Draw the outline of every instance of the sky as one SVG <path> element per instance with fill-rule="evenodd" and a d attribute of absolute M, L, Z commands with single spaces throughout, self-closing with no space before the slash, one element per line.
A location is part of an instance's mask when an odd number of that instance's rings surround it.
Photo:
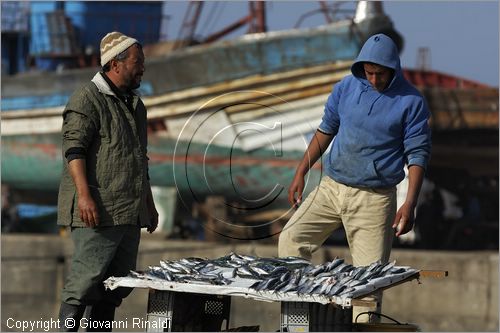
<path fill-rule="evenodd" d="M 499 83 L 499 1 L 384 1 L 383 5 L 385 11 L 393 21 L 396 29 L 403 35 L 405 42 L 401 58 L 403 67 L 412 68 L 417 67 L 417 56 L 419 47 L 425 47 L 429 49 L 431 69 L 498 87 Z M 196 34 L 205 36 L 220 29 L 246 15 L 248 11 L 248 1 L 214 1 L 205 3 Z M 275 1 L 266 3 L 268 30 L 280 30 L 293 28 L 303 14 L 312 12 L 320 8 L 319 1 Z M 187 7 L 187 2 L 168 2 L 164 5 L 164 13 L 170 16 L 165 31 L 169 39 L 176 37 Z M 304 18 L 300 27 L 313 27 L 327 23 L 320 12 Z M 243 27 L 228 37 L 233 38 L 244 33 L 247 29 Z M 353 2 L 345 3 L 341 8 L 353 10 L 355 5 Z M 334 1 L 327 1 L 327 4 L 332 5 Z"/>

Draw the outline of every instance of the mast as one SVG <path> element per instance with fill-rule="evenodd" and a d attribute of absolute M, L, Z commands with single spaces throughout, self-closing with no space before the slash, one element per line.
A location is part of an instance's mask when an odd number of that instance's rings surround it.
<path fill-rule="evenodd" d="M 383 3 L 380 1 L 359 1 L 356 8 L 356 12 L 353 21 L 357 24 L 367 19 L 370 19 L 375 17 L 386 16 L 383 9 Z"/>
<path fill-rule="evenodd" d="M 382 33 L 386 35 L 392 39 L 401 53 L 404 45 L 404 40 L 400 33 L 395 30 L 391 19 L 385 14 L 382 1 L 359 1 L 357 5 L 355 14 L 353 21 L 360 29 L 363 33 L 362 43 L 373 34 Z"/>
<path fill-rule="evenodd" d="M 203 43 L 209 43 L 217 40 L 230 33 L 247 24 L 249 25 L 248 33 L 258 33 L 267 31 L 265 1 L 249 1 L 249 14 L 220 30 L 206 37 L 203 41 Z"/>
<path fill-rule="evenodd" d="M 197 27 L 202 10 L 204 2 L 202 1 L 190 1 L 183 20 L 179 35 L 175 44 L 174 49 L 185 47 L 193 44 L 195 32 Z"/>

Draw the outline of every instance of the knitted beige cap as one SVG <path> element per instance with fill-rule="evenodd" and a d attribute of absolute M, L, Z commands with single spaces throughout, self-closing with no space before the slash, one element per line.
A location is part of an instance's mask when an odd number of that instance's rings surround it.
<path fill-rule="evenodd" d="M 116 56 L 127 49 L 132 45 L 139 42 L 135 39 L 127 36 L 119 32 L 114 31 L 107 34 L 103 37 L 100 43 L 101 66 L 103 66 Z"/>

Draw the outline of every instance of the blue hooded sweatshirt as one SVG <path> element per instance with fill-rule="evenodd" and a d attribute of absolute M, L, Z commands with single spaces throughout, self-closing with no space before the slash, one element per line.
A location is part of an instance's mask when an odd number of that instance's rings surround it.
<path fill-rule="evenodd" d="M 429 158 L 431 145 L 430 130 L 428 126 L 429 112 L 423 97 L 404 77 L 401 68 L 397 48 L 393 41 L 385 35 L 377 34 L 367 39 L 351 69 L 352 75 L 347 76 L 336 84 L 326 103 L 323 118 L 318 130 L 327 134 L 335 135 L 331 150 L 325 164 L 326 174 L 338 182 L 351 186 L 362 187 L 385 188 L 394 186 L 404 179 L 404 164 L 417 165 L 426 169 Z M 366 61 L 394 69 L 393 81 L 381 92 L 377 91 L 365 77 L 363 65 Z"/>

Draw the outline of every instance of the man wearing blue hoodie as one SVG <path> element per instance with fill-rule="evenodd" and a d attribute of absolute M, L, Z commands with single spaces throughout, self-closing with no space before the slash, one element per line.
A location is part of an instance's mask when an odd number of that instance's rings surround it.
<path fill-rule="evenodd" d="M 288 200 L 298 209 L 284 228 L 279 239 L 279 256 L 298 256 L 309 259 L 337 227 L 344 226 L 354 266 L 366 266 L 378 260 L 386 263 L 389 259 L 393 237 L 405 234 L 413 228 L 415 207 L 430 153 L 431 143 L 428 121 L 430 115 L 423 96 L 403 77 L 397 47 L 387 35 L 378 34 L 370 37 L 365 43 L 351 68 L 351 74 L 336 84 L 326 103 L 322 121 L 306 151 L 288 191 Z M 302 195 L 305 175 L 333 141 L 332 147 L 324 165 L 325 176 L 302 204 Z M 409 170 L 409 185 L 406 200 L 396 212 L 396 185 L 405 178 L 404 167 L 406 163 Z"/>

